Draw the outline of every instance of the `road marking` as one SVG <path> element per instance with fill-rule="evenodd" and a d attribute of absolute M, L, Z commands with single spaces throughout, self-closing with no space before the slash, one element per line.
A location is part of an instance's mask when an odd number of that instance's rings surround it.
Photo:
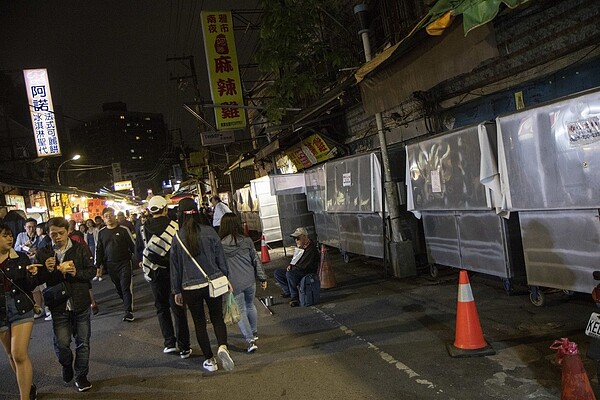
<path fill-rule="evenodd" d="M 379 357 L 386 362 L 395 366 L 399 370 L 405 373 L 409 378 L 414 380 L 417 383 L 425 386 L 429 389 L 435 390 L 438 394 L 443 392 L 443 390 L 437 389 L 435 384 L 425 379 L 420 378 L 420 375 L 405 364 L 398 360 L 388 353 L 380 349 L 375 345 L 359 335 L 351 329 L 343 325 L 337 321 L 331 316 L 320 309 L 313 306 L 312 308 L 318 312 L 325 320 L 335 325 L 345 334 L 367 344 L 368 348 L 376 352 Z"/>

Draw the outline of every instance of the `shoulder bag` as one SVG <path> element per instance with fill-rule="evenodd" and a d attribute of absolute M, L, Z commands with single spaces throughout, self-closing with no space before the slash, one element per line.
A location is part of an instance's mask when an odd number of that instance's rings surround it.
<path fill-rule="evenodd" d="M 227 277 L 223 275 L 215 279 L 210 279 L 209 277 L 191 254 L 177 233 L 175 236 L 179 242 L 186 253 L 191 259 L 208 281 L 209 295 L 214 298 L 221 296 L 229 291 L 229 283 Z"/>

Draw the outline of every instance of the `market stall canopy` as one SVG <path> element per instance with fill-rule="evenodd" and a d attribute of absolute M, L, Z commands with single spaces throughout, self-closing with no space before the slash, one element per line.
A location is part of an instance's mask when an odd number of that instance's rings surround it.
<path fill-rule="evenodd" d="M 55 185 L 40 181 L 18 177 L 4 172 L 0 172 L 0 185 L 11 186 L 15 188 L 38 191 L 52 192 L 57 193 L 76 194 L 82 191 L 75 187 L 60 185 Z"/>
<path fill-rule="evenodd" d="M 243 168 L 248 167 L 254 165 L 255 158 L 254 154 L 250 153 L 243 153 L 230 165 L 224 173 L 224 175 L 228 175 L 230 174 L 235 170 L 239 168 Z"/>
<path fill-rule="evenodd" d="M 409 34 L 397 43 L 378 54 L 370 61 L 364 64 L 355 74 L 356 82 L 360 83 L 371 74 L 388 64 L 393 62 L 406 54 L 428 35 L 433 36 L 440 36 L 448 31 L 447 29 L 458 15 L 463 15 L 463 31 L 465 36 L 476 28 L 486 24 L 496 17 L 502 4 L 512 9 L 533 0 L 438 0 L 425 17 L 418 22 Z M 438 60 L 446 60 L 441 55 Z M 472 51 L 472 55 L 477 54 L 476 50 Z"/>

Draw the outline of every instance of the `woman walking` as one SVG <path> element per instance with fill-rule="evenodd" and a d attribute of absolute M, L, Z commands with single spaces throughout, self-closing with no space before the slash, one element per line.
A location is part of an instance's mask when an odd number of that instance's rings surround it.
<path fill-rule="evenodd" d="M 6 352 L 11 366 L 16 376 L 21 400 L 36 399 L 36 388 L 32 381 L 33 374 L 32 365 L 29 355 L 29 344 L 34 321 L 34 303 L 31 292 L 38 284 L 37 280 L 38 264 L 31 264 L 28 256 L 24 253 L 18 253 L 13 248 L 13 236 L 9 226 L 4 223 L 0 223 L 0 291 L 0 340 Z"/>
<path fill-rule="evenodd" d="M 218 371 L 218 365 L 211 348 L 210 341 L 207 330 L 204 308 L 204 302 L 206 302 L 218 345 L 217 355 L 224 369 L 228 371 L 233 369 L 234 363 L 227 348 L 227 330 L 223 319 L 222 296 L 214 298 L 209 295 L 208 281 L 205 274 L 213 280 L 223 275 L 227 276 L 228 272 L 222 245 L 216 232 L 207 225 L 202 225 L 197 205 L 193 199 L 187 198 L 179 201 L 179 214 L 178 219 L 180 230 L 173 240 L 171 250 L 170 260 L 171 270 L 171 284 L 176 304 L 181 306 L 185 303 L 190 311 L 195 327 L 197 339 L 205 358 L 203 366 L 207 371 Z"/>
<path fill-rule="evenodd" d="M 241 224 L 237 216 L 233 213 L 226 213 L 222 218 L 219 233 L 229 268 L 229 279 L 234 289 L 233 293 L 241 315 L 238 326 L 247 343 L 247 352 L 251 353 L 257 350 L 257 312 L 254 302 L 256 291 L 256 278 L 260 281 L 263 290 L 267 288 L 267 278 L 263 266 L 258 257 L 251 239 L 243 235 Z"/>

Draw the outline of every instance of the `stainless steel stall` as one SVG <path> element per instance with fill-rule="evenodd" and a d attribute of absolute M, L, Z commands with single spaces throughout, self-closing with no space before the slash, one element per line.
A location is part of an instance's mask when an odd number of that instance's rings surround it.
<path fill-rule="evenodd" d="M 591 292 L 595 285 L 591 271 L 598 269 L 600 258 L 600 222 L 598 210 L 600 206 L 600 91 L 596 89 L 533 108 L 497 118 L 498 142 L 497 206 L 504 212 L 519 212 L 528 283 L 532 286 L 532 302 L 539 305 L 544 303 L 543 292 L 538 290 L 538 286 L 560 289 L 567 291 Z"/>
<path fill-rule="evenodd" d="M 445 133 L 407 146 L 407 209 L 422 217 L 428 256 L 432 275 L 436 275 L 438 264 L 497 276 L 504 279 L 506 291 L 512 290 L 511 279 L 524 273 L 517 215 L 513 215 L 509 220 L 498 216 L 491 207 L 490 191 L 480 183 L 480 170 L 481 154 L 479 142 L 479 134 L 487 135 L 493 143 L 495 136 L 495 124 L 485 124 L 480 127 L 472 126 Z"/>
<path fill-rule="evenodd" d="M 376 154 L 371 153 L 352 156 L 328 162 L 304 172 L 308 209 L 314 213 L 315 227 L 319 242 L 340 249 L 347 262 L 350 253 L 380 258 L 384 257 L 382 207 L 381 168 L 379 160 Z"/>

